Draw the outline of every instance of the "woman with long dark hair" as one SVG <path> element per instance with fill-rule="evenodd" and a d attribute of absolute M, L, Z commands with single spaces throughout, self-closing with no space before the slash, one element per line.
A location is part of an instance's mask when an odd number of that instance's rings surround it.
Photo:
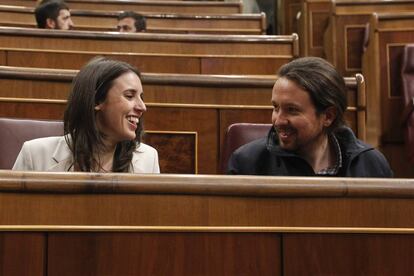
<path fill-rule="evenodd" d="M 93 59 L 81 69 L 74 79 L 64 115 L 64 136 L 42 138 L 25 142 L 13 167 L 14 170 L 57 171 L 108 172 L 159 173 L 158 155 L 155 149 L 141 142 L 141 138 L 143 130 L 141 118 L 146 109 L 143 99 L 143 91 L 139 71 L 127 63 L 99 57 Z"/>

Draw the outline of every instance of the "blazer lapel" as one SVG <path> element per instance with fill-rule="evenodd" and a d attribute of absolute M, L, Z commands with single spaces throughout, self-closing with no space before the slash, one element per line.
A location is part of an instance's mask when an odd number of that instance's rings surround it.
<path fill-rule="evenodd" d="M 72 162 L 73 164 L 72 156 L 71 152 L 66 142 L 64 137 L 62 137 L 62 138 L 58 143 L 53 153 L 52 158 L 52 162 L 51 166 L 46 170 L 50 171 L 73 171 L 73 169 Z"/>

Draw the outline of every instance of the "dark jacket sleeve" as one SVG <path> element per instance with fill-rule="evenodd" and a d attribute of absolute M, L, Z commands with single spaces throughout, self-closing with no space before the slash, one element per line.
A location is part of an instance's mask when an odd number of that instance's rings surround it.
<path fill-rule="evenodd" d="M 262 164 L 268 161 L 265 156 L 267 151 L 266 148 L 266 138 L 262 138 L 253 141 L 249 143 L 242 146 L 235 151 L 233 153 L 229 159 L 227 170 L 227 174 L 253 175 L 259 175 L 263 174 L 260 169 L 264 165 Z"/>
<path fill-rule="evenodd" d="M 234 153 L 230 156 L 227 168 L 227 174 L 235 175 L 240 174 L 240 166 L 238 160 L 238 155 L 236 152 L 232 152 Z"/>
<path fill-rule="evenodd" d="M 375 149 L 373 149 L 362 153 L 353 160 L 349 169 L 349 176 L 358 177 L 371 177 L 388 178 L 393 177 L 393 172 L 388 162 L 381 152 Z"/>

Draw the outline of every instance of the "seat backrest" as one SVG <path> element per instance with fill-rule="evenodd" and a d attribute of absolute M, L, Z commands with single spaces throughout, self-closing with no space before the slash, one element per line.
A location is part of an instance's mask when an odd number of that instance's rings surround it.
<path fill-rule="evenodd" d="M 220 162 L 220 168 L 222 173 L 225 174 L 227 170 L 227 166 L 229 158 L 234 151 L 241 146 L 252 141 L 266 136 L 268 133 L 272 125 L 270 124 L 243 123 L 242 123 L 237 123 L 229 126 L 226 133 L 224 141 L 223 150 L 221 151 Z"/>
<path fill-rule="evenodd" d="M 403 62 L 401 74 L 402 77 L 403 97 L 404 106 L 403 119 L 405 123 L 404 129 L 405 141 L 407 148 L 408 155 L 410 162 L 414 163 L 414 104 L 414 44 L 410 44 L 405 46 L 403 58 Z"/>
<path fill-rule="evenodd" d="M 52 136 L 59 136 L 63 135 L 63 121 L 38 120 L 22 119 L 0 118 L 0 169 L 11 169 L 24 142 L 30 140 L 43 137 Z"/>

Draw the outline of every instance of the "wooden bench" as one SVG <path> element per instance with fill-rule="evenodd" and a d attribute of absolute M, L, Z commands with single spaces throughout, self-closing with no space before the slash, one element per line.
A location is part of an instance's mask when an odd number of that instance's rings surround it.
<path fill-rule="evenodd" d="M 369 23 L 369 39 L 367 42 L 363 56 L 362 71 L 366 77 L 367 87 L 367 135 L 368 141 L 373 144 L 379 146 L 387 156 L 391 163 L 396 164 L 394 168 L 401 171 L 400 175 L 407 177 L 413 177 L 412 168 L 406 161 L 406 157 L 403 142 L 402 125 L 398 122 L 404 108 L 402 91 L 401 78 L 402 57 L 405 45 L 414 42 L 414 13 L 390 13 L 378 14 L 374 13 L 371 17 Z"/>
<path fill-rule="evenodd" d="M 412 259 L 414 244 L 414 180 L 406 179 L 288 178 L 265 177 L 149 175 L 70 173 L 61 174 L 0 171 L 0 249 L 2 253 L 2 272 L 6 275 L 60 276 L 73 275 L 166 275 L 228 275 L 355 275 L 362 271 L 369 275 L 380 275 L 388 272 L 394 275 L 413 275 Z"/>
<path fill-rule="evenodd" d="M 222 74 L 245 75 L 275 75 L 278 70 L 282 65 L 291 61 L 293 57 L 276 55 L 268 56 L 246 55 L 232 56 L 192 54 L 185 55 L 179 54 L 135 53 L 119 53 L 88 51 L 66 51 L 6 48 L 0 48 L 0 65 L 23 67 L 54 68 L 65 69 L 79 69 L 91 59 L 98 55 L 127 62 L 134 65 L 143 72 L 171 73 L 190 74 Z"/>
<path fill-rule="evenodd" d="M 365 27 L 372 13 L 377 12 L 395 12 L 397 13 L 409 11 L 414 12 L 414 1 L 410 0 L 408 1 L 364 0 L 360 1 L 350 0 L 337 0 L 332 2 L 328 29 L 326 31 L 325 51 L 327 59 L 333 63 L 343 76 L 349 76 L 362 71 L 362 57 L 365 31 Z"/>
<path fill-rule="evenodd" d="M 0 48 L 35 49 L 52 50 L 112 52 L 153 53 L 195 54 L 237 56 L 242 55 L 270 56 L 274 55 L 292 58 L 298 56 L 298 38 L 296 34 L 282 36 L 267 36 L 219 35 L 171 34 L 125 33 L 69 31 L 38 29 L 31 29 L 7 27 L 0 27 Z"/>
<path fill-rule="evenodd" d="M 242 13 L 242 2 L 240 1 L 231 2 L 215 1 L 156 1 L 136 0 L 132 1 L 90 0 L 86 1 L 82 0 L 66 0 L 67 5 L 72 9 L 93 10 L 119 11 L 130 10 L 142 13 L 166 13 L 189 14 L 231 14 Z M 37 2 L 33 0 L 0 0 L 0 4 L 4 5 L 8 5 L 32 7 L 36 6 Z"/>
<path fill-rule="evenodd" d="M 300 15 L 296 23 L 297 25 L 297 32 L 300 38 L 300 56 L 312 56 L 325 57 L 324 48 L 323 42 L 324 40 L 323 36 L 329 20 L 330 2 L 329 0 L 300 0 L 300 7 L 299 9 Z"/>
<path fill-rule="evenodd" d="M 219 173 L 219 158 L 224 138 L 224 134 L 230 124 L 243 122 L 258 123 L 270 123 L 272 108 L 270 104 L 271 92 L 276 77 L 248 77 L 164 74 L 143 74 L 142 76 L 145 98 L 148 109 L 145 115 L 145 125 L 146 129 L 157 132 L 188 132 L 195 133 L 195 147 L 193 151 L 195 155 L 197 173 Z M 0 67 L 0 117 L 8 117 L 42 119 L 62 119 L 71 80 L 77 71 L 27 68 L 14 68 Z M 365 84 L 361 74 L 354 78 L 345 78 L 349 92 L 349 107 L 346 116 L 347 122 L 361 139 L 365 139 Z"/>
<path fill-rule="evenodd" d="M 300 0 L 281 0 L 276 2 L 279 4 L 275 4 L 275 9 L 274 13 L 277 17 L 278 24 L 274 25 L 279 27 L 278 32 L 280 34 L 285 34 L 298 33 L 297 22 L 296 18 L 297 14 L 300 10 Z"/>
<path fill-rule="evenodd" d="M 264 13 L 256 14 L 210 15 L 150 14 L 146 15 L 147 32 L 164 33 L 186 33 L 227 34 L 265 34 L 266 30 L 266 18 Z M 71 17 L 77 30 L 108 31 L 116 31 L 117 19 L 120 12 L 83 10 L 71 9 Z M 36 23 L 34 13 L 34 8 L 30 7 L 12 6 L 0 5 L 0 25 L 5 26 L 28 27 L 36 28 Z"/>

